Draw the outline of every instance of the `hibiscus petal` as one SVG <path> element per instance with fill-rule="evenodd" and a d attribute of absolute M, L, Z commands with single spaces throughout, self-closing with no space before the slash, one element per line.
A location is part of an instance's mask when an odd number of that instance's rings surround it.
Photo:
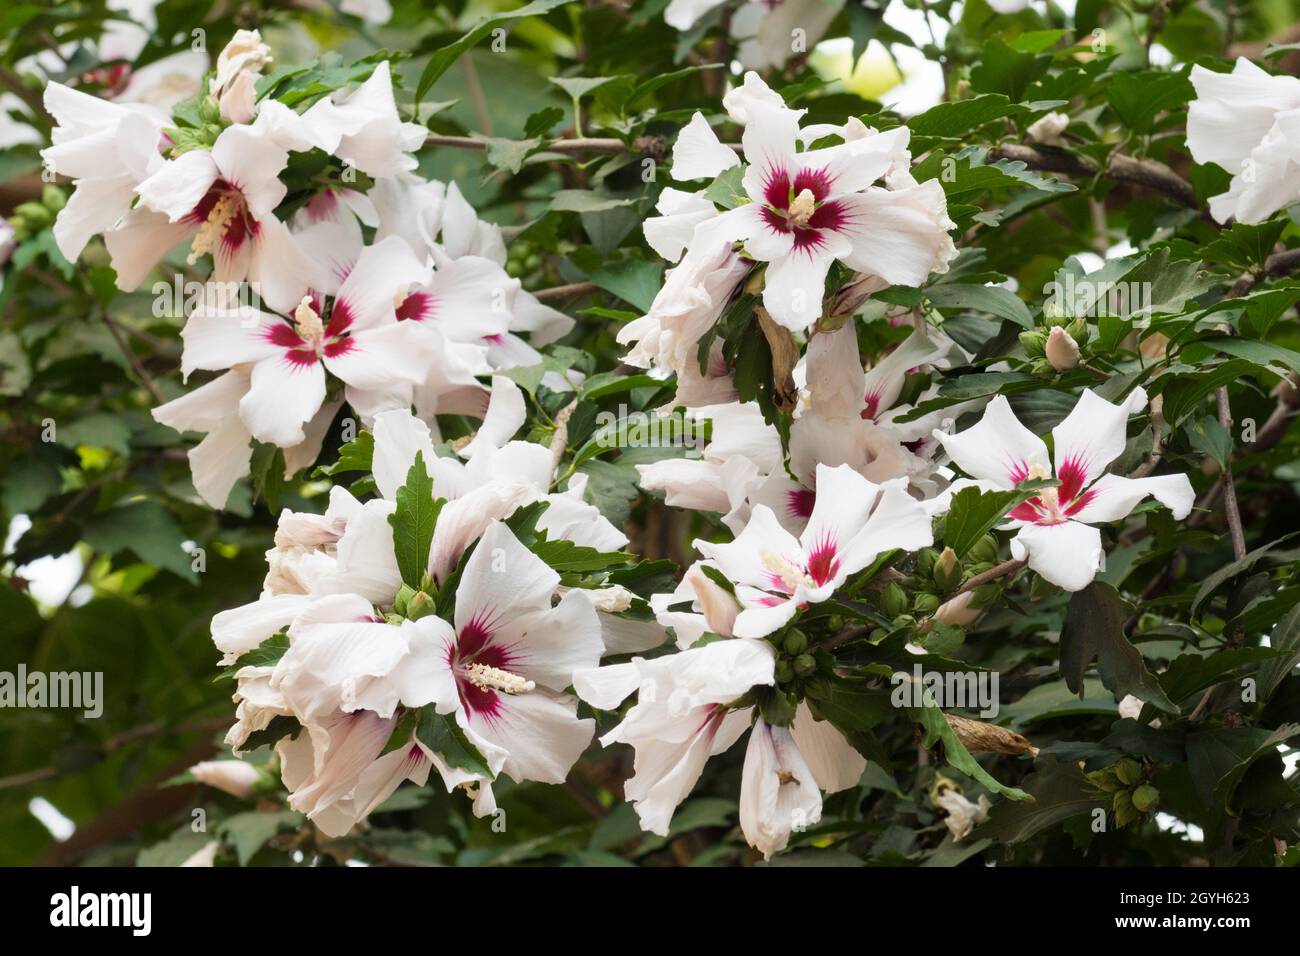
<path fill-rule="evenodd" d="M 1195 500 L 1195 494 L 1187 475 L 1177 474 L 1134 479 L 1113 475 L 1104 475 L 1085 492 L 1086 504 L 1071 516 L 1077 521 L 1090 524 L 1118 520 L 1128 515 L 1137 504 L 1150 494 L 1171 510 L 1174 518 L 1180 521 L 1189 514 Z"/>
<path fill-rule="evenodd" d="M 1147 400 L 1146 392 L 1140 386 L 1130 394 L 1123 404 L 1116 405 L 1098 396 L 1090 389 L 1085 389 L 1071 413 L 1053 429 L 1055 471 L 1062 484 L 1061 499 L 1067 503 L 1083 488 L 1103 474 L 1108 466 L 1123 452 L 1126 444 L 1126 427 L 1129 416 L 1145 407 Z"/>
<path fill-rule="evenodd" d="M 1073 521 L 1047 525 L 1027 524 L 1022 526 L 1011 542 L 1011 553 L 1014 558 L 1027 561 L 1029 567 L 1051 583 L 1071 592 L 1081 590 L 1091 583 L 1104 559 L 1100 533 L 1095 527 Z"/>
<path fill-rule="evenodd" d="M 260 360 L 252 368 L 249 391 L 240 402 L 240 416 L 256 440 L 284 447 L 292 447 L 306 440 L 303 425 L 312 419 L 323 403 L 326 391 L 324 370 L 318 361 L 302 365 L 278 356 Z"/>
<path fill-rule="evenodd" d="M 1012 411 L 1006 397 L 999 395 L 990 401 L 981 420 L 974 426 L 954 435 L 937 430 L 933 433 L 957 465 L 973 478 L 994 482 L 1000 487 L 1009 489 L 1025 477 L 1031 465 L 1036 464 L 1045 469 L 1048 461 L 1045 443 L 1021 424 Z"/>
<path fill-rule="evenodd" d="M 702 113 L 696 111 L 686 126 L 682 128 L 672 149 L 672 164 L 669 175 L 675 180 L 714 179 L 724 171 L 740 164 L 739 158 L 734 150 L 722 144 Z"/>

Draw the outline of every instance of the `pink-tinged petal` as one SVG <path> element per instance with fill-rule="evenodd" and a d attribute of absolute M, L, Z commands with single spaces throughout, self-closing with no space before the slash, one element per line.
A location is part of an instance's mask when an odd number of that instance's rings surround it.
<path fill-rule="evenodd" d="M 870 564 L 878 555 L 893 549 L 914 551 L 933 543 L 931 520 L 923 505 L 907 493 L 905 478 L 885 483 L 875 508 L 862 530 L 844 546 L 843 562 L 850 575 Z"/>
<path fill-rule="evenodd" d="M 342 264 L 336 261 L 318 259 L 306 242 L 306 236 L 320 234 L 333 238 L 329 247 L 342 257 L 349 255 L 349 250 L 336 227 L 323 226 L 299 236 L 292 235 L 287 226 L 271 216 L 258 222 L 248 267 L 248 275 L 264 302 L 272 309 L 286 315 L 291 315 L 304 296 L 311 294 L 315 297 L 336 290 L 340 281 L 335 272 Z"/>
<path fill-rule="evenodd" d="M 447 503 L 439 513 L 430 554 L 429 571 L 437 582 L 445 582 L 461 556 L 492 522 L 508 517 L 520 506 L 536 499 L 539 495 L 535 486 L 521 482 L 510 482 L 498 480 L 471 490 L 462 496 Z"/>
<path fill-rule="evenodd" d="M 834 257 L 835 246 L 827 244 L 825 250 L 820 245 L 816 250 L 795 248 L 791 253 L 771 262 L 768 267 L 763 293 L 763 303 L 773 320 L 792 331 L 802 331 L 810 327 L 821 316 L 826 276 Z M 821 233 L 818 235 L 834 237 L 834 233 Z"/>
<path fill-rule="evenodd" d="M 785 209 L 789 201 L 788 189 L 798 169 L 797 155 L 795 151 L 799 114 L 793 111 L 756 102 L 750 109 L 750 119 L 742 135 L 742 145 L 746 161 L 749 165 L 743 177 L 743 183 L 751 199 L 757 202 L 766 202 L 780 209 Z"/>
<path fill-rule="evenodd" d="M 378 413 L 373 424 L 374 447 L 372 469 L 377 489 L 384 499 L 395 500 L 396 491 L 404 484 L 417 453 L 421 453 L 427 472 L 437 457 L 428 425 L 413 415 L 405 408 Z"/>
<path fill-rule="evenodd" d="M 505 445 L 524 424 L 527 416 L 523 392 L 515 382 L 506 376 L 494 376 L 492 381 L 491 398 L 481 425 L 474 438 L 458 453 L 465 458 L 470 458 L 481 449 L 488 447 L 499 448 Z"/>
<path fill-rule="evenodd" d="M 456 592 L 455 621 L 463 643 L 467 638 L 467 630 L 473 622 L 492 622 L 492 630 L 499 630 L 521 616 L 533 612 L 550 610 L 552 594 L 559 583 L 559 575 L 521 544 L 508 527 L 499 521 L 492 521 L 486 527 L 474 552 L 466 563 Z M 489 636 L 485 633 L 480 640 L 486 641 Z"/>
<path fill-rule="evenodd" d="M 841 550 L 859 534 L 865 525 L 882 491 L 881 487 L 867 480 L 847 464 L 834 467 L 819 463 L 815 472 L 816 502 L 800 539 L 802 547 L 809 557 L 809 572 L 814 550 L 826 543 L 837 544 Z M 832 575 L 816 581 L 819 586 L 831 580 Z M 844 574 L 851 573 L 858 568 L 840 568 Z"/>
<path fill-rule="evenodd" d="M 135 188 L 143 207 L 165 214 L 170 222 L 175 223 L 191 215 L 208 194 L 220 176 L 220 171 L 212 153 L 202 150 L 192 150 L 175 159 L 164 162 L 160 168 Z"/>
<path fill-rule="evenodd" d="M 714 179 L 725 170 L 740 164 L 740 160 L 734 150 L 722 144 L 701 113 L 696 111 L 690 121 L 680 132 L 672 150 L 672 164 L 669 175 L 675 180 Z"/>
<path fill-rule="evenodd" d="M 818 787 L 828 793 L 835 793 L 857 785 L 866 766 L 866 760 L 852 746 L 837 728 L 829 722 L 815 719 L 806 702 L 801 702 L 790 728 L 793 739 L 811 772 Z"/>
<path fill-rule="evenodd" d="M 133 291 L 173 248 L 193 238 L 198 227 L 188 221 L 170 222 L 165 214 L 137 206 L 128 213 L 121 226 L 106 233 L 104 239 L 116 277 L 117 287 L 124 291 Z"/>
<path fill-rule="evenodd" d="M 906 150 L 910 131 L 905 125 L 891 130 L 823 149 L 808 151 L 799 155 L 799 162 L 805 169 L 814 170 L 827 185 L 826 195 L 841 195 L 861 191 L 885 175 L 899 154 Z M 819 201 L 826 197 L 820 194 Z"/>
<path fill-rule="evenodd" d="M 323 361 L 332 373 L 350 386 L 360 389 L 384 389 L 398 382 L 421 383 L 435 359 L 431 346 L 432 340 L 422 334 L 424 330 L 416 323 L 395 323 L 390 325 L 364 330 L 325 345 Z"/>
<path fill-rule="evenodd" d="M 782 234 L 773 232 L 766 223 L 761 204 L 749 203 L 723 213 L 699 224 L 690 243 L 691 253 L 679 268 L 684 268 L 694 255 L 707 256 L 717 254 L 722 247 L 744 239 L 748 250 L 750 241 L 782 244 L 788 249 L 792 241 L 787 234 L 784 240 L 773 238 Z"/>
<path fill-rule="evenodd" d="M 1108 522 L 1125 518 L 1146 496 L 1152 496 L 1171 510 L 1174 519 L 1181 520 L 1189 514 L 1195 500 L 1195 494 L 1187 475 L 1174 474 L 1135 479 L 1105 474 L 1085 492 L 1079 506 L 1068 513 L 1077 521 L 1087 523 Z"/>
<path fill-rule="evenodd" d="M 909 371 L 942 355 L 947 350 L 928 339 L 924 330 L 916 329 L 909 337 L 886 356 L 875 363 L 865 375 L 864 392 L 867 407 L 872 410 L 872 414 L 864 417 L 875 419 L 895 404 L 902 389 Z"/>
<path fill-rule="evenodd" d="M 830 418 L 846 418 L 859 414 L 866 387 L 866 381 L 857 341 L 855 322 L 845 322 L 840 328 L 829 332 L 818 332 L 810 338 L 807 348 L 807 379 L 811 386 L 808 412 Z"/>
<path fill-rule="evenodd" d="M 761 588 L 770 587 L 773 570 L 770 564 L 773 558 L 789 560 L 798 558 L 801 552 L 800 543 L 783 528 L 769 508 L 759 505 L 754 508 L 749 522 L 733 542 L 718 544 L 696 539 L 694 546 L 701 554 L 714 562 L 729 581 Z"/>
<path fill-rule="evenodd" d="M 509 752 L 501 771 L 516 781 L 530 780 L 545 783 L 563 783 L 574 764 L 593 739 L 595 723 L 592 719 L 578 719 L 576 712 L 576 699 L 571 697 L 553 697 L 540 690 L 518 695 L 500 695 L 500 705 L 495 720 L 471 720 L 475 729 L 485 740 Z"/>
<path fill-rule="evenodd" d="M 182 356 L 182 372 L 186 380 L 195 369 L 220 370 L 237 365 L 285 356 L 292 350 L 302 348 L 302 343 L 292 326 L 279 317 L 248 307 L 229 309 L 211 308 L 200 305 L 193 312 L 180 333 L 185 347 Z"/>
<path fill-rule="evenodd" d="M 1046 469 L 1048 458 L 1044 442 L 1023 426 L 1015 416 L 1005 396 L 998 395 L 990 401 L 981 420 L 973 427 L 952 435 L 936 430 L 934 434 L 957 465 L 970 476 L 994 483 L 997 487 L 1008 489 L 1026 478 L 1032 464 Z"/>
<path fill-rule="evenodd" d="M 1099 530 L 1094 527 L 1074 521 L 1066 521 L 1048 525 L 1028 524 L 1021 527 L 1011 543 L 1011 555 L 1019 560 L 1027 560 L 1028 566 L 1049 582 L 1071 592 L 1081 590 L 1092 582 L 1104 558 Z"/>
<path fill-rule="evenodd" d="M 287 188 L 279 177 L 288 162 L 288 152 L 276 142 L 247 125 L 235 124 L 222 131 L 213 146 L 211 155 L 223 179 L 240 192 L 251 214 L 258 219 L 266 219 L 285 197 Z"/>
<path fill-rule="evenodd" d="M 260 360 L 253 366 L 249 391 L 240 402 L 240 415 L 251 434 L 260 441 L 284 447 L 292 447 L 306 440 L 303 425 L 312 419 L 323 403 L 325 396 L 325 375 L 320 363 L 300 364 L 286 354 Z"/>
<path fill-rule="evenodd" d="M 741 828 L 748 842 L 763 853 L 765 859 L 785 848 L 793 831 L 815 825 L 821 818 L 822 799 L 812 772 L 804 760 L 789 728 L 772 726 L 760 718 L 754 725 L 746 755 L 742 777 L 739 810 Z"/>
<path fill-rule="evenodd" d="M 392 527 L 388 520 L 394 509 L 393 503 L 382 499 L 375 499 L 365 503 L 358 514 L 351 518 L 337 546 L 336 575 L 316 588 L 323 593 L 347 593 L 359 595 L 377 605 L 391 602 L 402 582 L 394 554 Z"/>
<path fill-rule="evenodd" d="M 736 638 L 758 639 L 773 633 L 788 624 L 798 610 L 801 602 L 796 599 L 774 595 L 751 588 L 738 587 L 737 592 L 746 608 L 738 615 L 732 631 Z"/>
<path fill-rule="evenodd" d="M 842 231 L 852 238 L 853 252 L 842 259 L 853 270 L 879 277 L 893 284 L 921 286 L 930 274 L 945 272 L 956 250 L 948 231 L 955 227 L 947 215 L 946 198 L 938 181 L 931 180 L 917 186 L 894 190 L 872 188 L 864 192 L 838 197 L 845 210 Z"/>
<path fill-rule="evenodd" d="M 394 304 L 398 296 L 403 296 L 414 289 L 428 285 L 432 270 L 420 261 L 406 242 L 396 236 L 390 236 L 361 252 L 355 266 L 340 288 L 334 307 L 336 313 L 341 309 L 346 318 L 341 327 L 354 332 L 396 321 Z"/>
<path fill-rule="evenodd" d="M 1145 391 L 1139 387 L 1130 394 L 1123 404 L 1116 405 L 1098 396 L 1090 389 L 1086 389 L 1069 415 L 1052 430 L 1057 477 L 1061 480 L 1060 498 L 1063 504 L 1071 501 L 1081 488 L 1096 480 L 1124 450 L 1127 441 L 1126 430 L 1129 417 L 1144 408 L 1147 400 Z M 1066 494 L 1067 481 L 1074 495 Z"/>

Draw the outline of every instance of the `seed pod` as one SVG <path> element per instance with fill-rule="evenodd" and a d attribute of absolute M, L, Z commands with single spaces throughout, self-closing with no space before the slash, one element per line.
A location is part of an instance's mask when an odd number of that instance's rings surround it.
<path fill-rule="evenodd" d="M 945 718 L 960 742 L 972 753 L 1000 753 L 1016 755 L 1027 754 L 1037 757 L 1039 751 L 1027 739 L 1011 730 L 996 725 L 945 713 Z"/>
<path fill-rule="evenodd" d="M 1139 787 L 1134 790 L 1131 798 L 1133 806 L 1138 810 L 1144 813 L 1150 812 L 1159 802 L 1159 791 L 1153 786 L 1147 784 Z"/>
<path fill-rule="evenodd" d="M 1115 769 L 1118 777 L 1125 785 L 1132 786 L 1141 782 L 1144 776 L 1141 765 L 1136 761 L 1129 758 L 1124 758 L 1117 763 Z"/>

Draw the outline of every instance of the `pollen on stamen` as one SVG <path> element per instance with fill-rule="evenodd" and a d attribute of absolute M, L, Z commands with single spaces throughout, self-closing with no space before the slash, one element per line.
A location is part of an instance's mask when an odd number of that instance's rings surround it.
<path fill-rule="evenodd" d="M 535 683 L 511 672 L 484 664 L 476 663 L 466 668 L 466 677 L 471 684 L 482 689 L 489 689 L 512 695 L 529 692 L 535 688 Z"/>
<path fill-rule="evenodd" d="M 187 260 L 188 265 L 194 265 L 201 256 L 211 253 L 229 228 L 238 211 L 238 204 L 234 198 L 229 195 L 223 195 L 212 207 L 193 240 Z"/>

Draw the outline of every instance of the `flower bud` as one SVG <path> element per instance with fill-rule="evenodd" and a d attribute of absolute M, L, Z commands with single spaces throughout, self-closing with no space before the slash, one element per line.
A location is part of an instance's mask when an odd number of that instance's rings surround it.
<path fill-rule="evenodd" d="M 952 591 L 959 586 L 963 571 L 956 554 L 951 547 L 945 547 L 936 561 L 932 575 L 934 582 L 944 592 Z"/>
<path fill-rule="evenodd" d="M 944 603 L 935 611 L 934 616 L 937 621 L 953 626 L 966 627 L 974 623 L 982 616 L 984 610 L 971 606 L 974 599 L 974 592 L 965 592 Z"/>
<path fill-rule="evenodd" d="M 251 122 L 256 112 L 255 74 L 248 70 L 241 70 L 227 89 L 221 94 L 219 102 L 219 113 L 221 118 L 229 123 L 244 124 Z"/>
<path fill-rule="evenodd" d="M 434 606 L 431 598 L 425 591 L 417 591 L 407 603 L 406 612 L 406 619 L 414 621 L 434 611 Z"/>
<path fill-rule="evenodd" d="M 1045 346 L 1045 355 L 1052 368 L 1059 372 L 1068 370 L 1078 366 L 1080 359 L 1080 352 L 1077 342 L 1063 327 L 1054 327 L 1047 338 Z"/>
<path fill-rule="evenodd" d="M 795 628 L 788 632 L 783 641 L 782 647 L 785 652 L 790 655 L 800 655 L 806 650 L 808 643 L 806 636 L 800 631 Z"/>
<path fill-rule="evenodd" d="M 816 659 L 811 655 L 805 653 L 799 655 L 794 659 L 793 666 L 795 674 L 801 677 L 806 677 L 816 671 Z"/>
<path fill-rule="evenodd" d="M 913 610 L 916 615 L 930 615 L 936 612 L 940 605 L 939 599 L 935 594 L 924 592 L 920 592 L 915 595 L 913 602 Z"/>
<path fill-rule="evenodd" d="M 198 782 L 215 788 L 237 797 L 244 798 L 249 797 L 260 778 L 260 774 L 256 767 L 241 760 L 219 760 L 201 762 L 191 767 L 190 771 Z"/>
<path fill-rule="evenodd" d="M 48 184 L 42 189 L 41 203 L 49 210 L 56 213 L 62 210 L 67 202 L 67 197 L 65 193 L 59 186 L 52 184 Z"/>
<path fill-rule="evenodd" d="M 1018 337 L 1022 346 L 1030 357 L 1038 357 L 1044 354 L 1047 339 L 1047 335 L 1041 331 L 1025 331 L 1020 333 Z"/>
<path fill-rule="evenodd" d="M 897 582 L 891 582 L 881 593 L 881 606 L 885 614 L 892 619 L 901 615 L 906 611 L 908 604 L 907 595 Z"/>
<path fill-rule="evenodd" d="M 995 563 L 998 558 L 998 541 L 992 534 L 984 534 L 971 549 L 969 553 L 971 560 L 977 563 Z"/>

